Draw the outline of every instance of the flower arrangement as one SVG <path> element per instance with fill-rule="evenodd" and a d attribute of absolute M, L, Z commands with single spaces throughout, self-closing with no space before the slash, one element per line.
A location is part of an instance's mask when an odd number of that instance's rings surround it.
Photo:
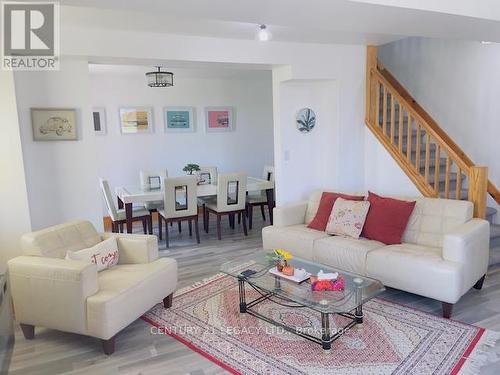
<path fill-rule="evenodd" d="M 283 269 L 288 267 L 288 261 L 290 261 L 293 257 L 291 253 L 283 249 L 274 249 L 272 253 L 267 254 L 267 259 L 268 257 L 269 261 L 275 263 L 278 270 L 278 271 L 283 272 Z"/>
<path fill-rule="evenodd" d="M 190 164 L 192 163 L 188 164 L 183 168 L 183 171 L 189 173 L 187 174 L 191 175 L 194 173 L 192 172 L 200 171 L 200 166 L 197 164 Z"/>

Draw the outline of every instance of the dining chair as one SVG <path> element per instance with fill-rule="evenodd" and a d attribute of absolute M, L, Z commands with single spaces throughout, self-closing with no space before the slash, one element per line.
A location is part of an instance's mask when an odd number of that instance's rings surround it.
<path fill-rule="evenodd" d="M 268 200 L 265 191 L 260 191 L 259 194 L 254 195 L 250 194 L 247 197 L 247 204 L 248 226 L 251 231 L 253 224 L 253 208 L 259 206 L 260 206 L 262 217 L 265 222 L 266 219 L 265 208 L 268 204 Z M 265 166 L 263 170 L 262 178 L 268 181 L 274 181 L 274 166 Z"/>
<path fill-rule="evenodd" d="M 217 167 L 213 166 L 201 166 L 199 171 L 195 172 L 198 177 L 198 184 L 211 184 L 216 185 L 217 183 Z"/>
<path fill-rule="evenodd" d="M 245 236 L 248 235 L 246 223 L 246 190 L 247 178 L 246 174 L 239 173 L 221 174 L 218 176 L 217 189 L 217 199 L 207 200 L 205 204 L 203 213 L 204 219 L 204 229 L 208 234 L 209 226 L 209 217 L 211 212 L 217 216 L 217 237 L 221 241 L 221 219 L 223 215 L 228 215 L 231 228 L 235 229 L 235 219 L 236 215 L 241 215 L 243 222 L 243 228 Z"/>
<path fill-rule="evenodd" d="M 140 170 L 140 183 L 142 189 L 157 189 L 161 190 L 163 187 L 164 181 L 168 176 L 168 170 L 167 169 L 163 170 L 156 170 L 158 171 L 150 170 Z M 151 215 L 156 212 L 164 207 L 164 203 L 162 199 L 157 201 L 148 202 L 144 203 L 144 207 L 149 211 Z M 158 217 L 158 224 L 160 219 Z"/>
<path fill-rule="evenodd" d="M 112 193 L 107 180 L 100 178 L 100 186 L 103 193 L 105 202 L 107 207 L 109 216 L 111 217 L 112 223 L 112 232 L 117 233 L 123 233 L 123 228 L 126 223 L 126 214 L 125 209 L 117 209 L 115 205 Z M 141 221 L 143 225 L 144 234 L 146 234 L 150 231 L 152 231 L 152 218 L 150 212 L 144 208 L 140 207 L 134 207 L 132 213 L 132 221 Z"/>
<path fill-rule="evenodd" d="M 192 223 L 194 220 L 196 238 L 198 245 L 200 242 L 198 219 L 197 192 L 197 180 L 195 176 L 186 176 L 184 177 L 166 178 L 164 181 L 164 208 L 159 210 L 159 237 L 162 241 L 162 222 L 165 222 L 166 246 L 169 247 L 169 234 L 168 223 L 177 222 L 188 221 L 189 227 L 189 235 L 192 236 Z"/>

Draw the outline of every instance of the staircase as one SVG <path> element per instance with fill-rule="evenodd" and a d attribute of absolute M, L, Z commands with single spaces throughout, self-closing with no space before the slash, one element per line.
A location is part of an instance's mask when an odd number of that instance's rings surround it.
<path fill-rule="evenodd" d="M 366 106 L 366 124 L 424 196 L 452 199 L 466 199 L 474 202 L 474 216 L 491 220 L 497 209 L 486 207 L 487 193 L 500 205 L 500 192 L 487 176 L 487 167 L 477 166 L 439 126 L 432 118 L 411 96 L 406 90 L 377 59 L 375 47 L 369 46 L 367 53 Z"/>

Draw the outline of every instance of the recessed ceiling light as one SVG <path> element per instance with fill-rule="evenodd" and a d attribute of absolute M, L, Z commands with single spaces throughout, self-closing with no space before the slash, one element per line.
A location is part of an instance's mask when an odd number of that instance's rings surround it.
<path fill-rule="evenodd" d="M 265 24 L 261 24 L 260 26 L 259 24 L 259 30 L 257 34 L 257 37 L 259 41 L 267 41 L 271 39 L 271 35 L 267 28 Z"/>

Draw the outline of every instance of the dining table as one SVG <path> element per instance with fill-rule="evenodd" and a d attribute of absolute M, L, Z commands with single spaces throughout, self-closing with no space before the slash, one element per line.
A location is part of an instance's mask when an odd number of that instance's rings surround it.
<path fill-rule="evenodd" d="M 135 185 L 133 186 L 123 186 L 115 188 L 119 209 L 125 209 L 126 219 L 126 227 L 127 233 L 132 233 L 132 226 L 133 204 L 143 204 L 149 202 L 164 201 L 164 192 L 162 187 L 152 187 Z M 274 181 L 270 181 L 265 179 L 253 177 L 247 177 L 247 182 L 246 186 L 247 192 L 252 192 L 265 191 L 271 226 L 273 223 L 274 193 L 275 186 Z M 197 187 L 197 197 L 213 197 L 217 196 L 217 184 L 199 184 Z"/>

